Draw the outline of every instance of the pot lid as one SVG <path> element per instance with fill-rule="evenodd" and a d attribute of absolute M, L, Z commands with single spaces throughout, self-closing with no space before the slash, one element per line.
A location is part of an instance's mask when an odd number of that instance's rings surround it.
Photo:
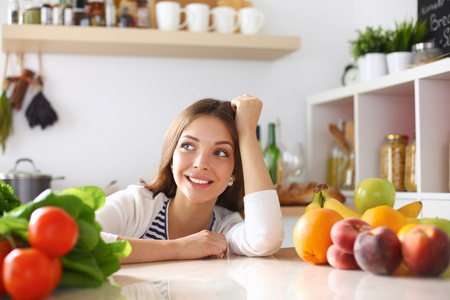
<path fill-rule="evenodd" d="M 32 179 L 44 179 L 51 178 L 51 176 L 50 175 L 42 174 L 40 172 L 35 166 L 32 160 L 27 158 L 23 158 L 17 160 L 15 165 L 13 169 L 12 169 L 7 173 L 0 173 L 0 179 L 27 179 L 25 178 Z M 26 161 L 32 164 L 33 170 L 32 172 L 27 172 L 18 170 L 17 167 L 20 162 L 23 162 Z"/>

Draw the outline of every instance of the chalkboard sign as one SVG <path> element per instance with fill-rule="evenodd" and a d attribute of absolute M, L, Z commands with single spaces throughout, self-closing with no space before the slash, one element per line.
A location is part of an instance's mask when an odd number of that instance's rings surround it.
<path fill-rule="evenodd" d="M 443 49 L 443 52 L 446 53 L 450 52 L 450 0 L 418 0 L 418 14 L 419 20 L 427 19 L 427 24 L 430 29 L 430 34 L 426 38 L 426 40 L 434 40 L 435 44 Z"/>

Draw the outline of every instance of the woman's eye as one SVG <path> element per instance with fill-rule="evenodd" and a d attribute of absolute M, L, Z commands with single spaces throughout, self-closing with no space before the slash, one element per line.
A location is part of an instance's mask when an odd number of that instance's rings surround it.
<path fill-rule="evenodd" d="M 188 143 L 183 143 L 181 146 L 181 148 L 188 150 L 190 150 L 194 149 L 192 145 Z"/>
<path fill-rule="evenodd" d="M 226 151 L 222 150 L 218 150 L 213 153 L 216 155 L 222 157 L 227 157 L 228 155 L 228 153 Z"/>

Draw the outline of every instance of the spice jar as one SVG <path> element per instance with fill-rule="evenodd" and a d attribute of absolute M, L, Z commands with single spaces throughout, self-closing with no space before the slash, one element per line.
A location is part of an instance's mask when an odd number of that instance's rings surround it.
<path fill-rule="evenodd" d="M 381 178 L 389 180 L 397 191 L 405 191 L 405 156 L 408 137 L 404 135 L 400 135 L 390 134 L 385 137 L 385 142 L 381 149 L 381 172 L 380 176 Z"/>
<path fill-rule="evenodd" d="M 429 42 L 419 43 L 413 45 L 412 47 L 413 57 L 413 64 L 416 65 L 420 65 L 432 62 L 438 57 L 442 55 L 443 53 L 442 49 L 438 47 L 435 47 L 435 43 L 433 41 Z"/>
<path fill-rule="evenodd" d="M 408 145 L 406 148 L 405 169 L 405 186 L 407 191 L 413 192 L 417 191 L 416 174 L 415 166 L 416 154 L 416 142 L 414 138 Z"/>

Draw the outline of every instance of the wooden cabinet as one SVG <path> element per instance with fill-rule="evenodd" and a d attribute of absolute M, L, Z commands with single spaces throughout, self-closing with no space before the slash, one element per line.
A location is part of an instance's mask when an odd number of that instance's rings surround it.
<path fill-rule="evenodd" d="M 421 200 L 424 206 L 422 217 L 433 217 L 437 216 L 450 218 L 449 167 L 450 119 L 450 59 L 444 59 L 439 61 L 407 70 L 402 72 L 377 78 L 369 82 L 364 82 L 309 96 L 307 100 L 308 152 L 308 174 L 311 181 L 325 182 L 328 150 L 331 139 L 326 126 L 340 118 L 347 120 L 354 120 L 355 128 L 355 183 L 365 178 L 380 176 L 380 149 L 387 134 L 404 134 L 412 138 L 416 135 L 416 156 L 417 192 L 397 192 L 397 206 L 416 200 Z M 353 191 L 343 191 L 348 198 L 353 198 Z"/>
<path fill-rule="evenodd" d="M 212 32 L 202 33 L 183 31 L 162 31 L 155 29 L 127 28 L 90 27 L 74 26 L 49 26 L 28 24 L 24 25 L 12 25 L 2 24 L 2 52 L 20 52 L 70 54 L 123 55 L 182 57 L 262 60 L 275 60 L 300 49 L 300 37 L 294 37 L 260 35 L 224 34 Z"/>

